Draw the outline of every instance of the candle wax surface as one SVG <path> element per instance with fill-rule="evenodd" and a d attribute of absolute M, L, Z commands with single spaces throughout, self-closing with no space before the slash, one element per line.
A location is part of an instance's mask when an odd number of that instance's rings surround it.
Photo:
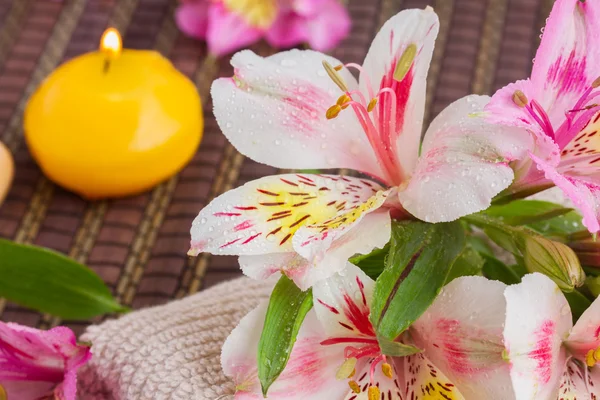
<path fill-rule="evenodd" d="M 64 64 L 45 80 L 31 98 L 25 113 L 25 131 L 27 142 L 33 155 L 49 178 L 64 187 L 90 199 L 125 196 L 141 192 L 164 180 L 178 171 L 193 157 L 201 138 L 203 125 L 201 103 L 195 86 L 166 59 L 154 51 L 126 50 L 104 70 L 106 56 L 100 52 L 87 53 Z"/>

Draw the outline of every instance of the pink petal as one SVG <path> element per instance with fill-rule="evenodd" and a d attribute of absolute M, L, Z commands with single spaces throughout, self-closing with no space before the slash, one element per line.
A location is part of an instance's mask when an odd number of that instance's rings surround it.
<path fill-rule="evenodd" d="M 540 46 L 536 55 L 531 78 L 537 99 L 547 111 L 553 125 L 558 126 L 565 120 L 565 111 L 573 107 L 582 94 L 598 76 L 597 66 L 600 62 L 600 53 L 597 33 L 600 29 L 600 5 L 597 1 L 559 0 L 555 4 L 546 25 Z"/>
<path fill-rule="evenodd" d="M 316 283 L 313 289 L 314 308 L 318 319 L 324 327 L 328 337 L 345 337 L 360 336 L 375 339 L 375 333 L 369 318 L 371 304 L 375 282 L 356 266 L 349 264 L 343 273 L 334 275 L 330 278 Z"/>
<path fill-rule="evenodd" d="M 394 163 L 400 175 L 405 177 L 411 174 L 418 157 L 424 110 L 427 74 L 431 60 L 435 40 L 439 27 L 439 21 L 433 9 L 429 8 L 425 10 L 414 9 L 402 11 L 386 22 L 372 43 L 363 65 L 364 71 L 359 78 L 362 92 L 370 98 L 377 93 L 370 94 L 369 82 L 375 92 L 387 88 L 393 92 L 393 97 L 390 93 L 382 94 L 373 112 L 379 120 L 377 124 L 383 147 L 387 153 L 387 157 Z M 409 46 L 416 46 L 416 55 L 404 77 L 399 83 L 393 76 L 399 61 Z"/>
<path fill-rule="evenodd" d="M 480 114 L 489 99 L 487 96 L 476 96 L 472 95 L 454 102 L 435 119 L 428 130 L 422 146 L 421 155 L 411 178 L 405 186 L 399 190 L 399 198 L 404 208 L 419 219 L 429 222 L 446 222 L 488 208 L 495 196 L 510 185 L 514 175 L 509 163 L 525 157 L 527 149 L 532 147 L 532 137 L 522 129 L 489 124 Z"/>
<path fill-rule="evenodd" d="M 571 353 L 585 363 L 585 357 L 589 350 L 595 350 L 600 347 L 600 298 L 596 298 L 592 304 L 581 316 L 572 330 L 566 343 Z"/>
<path fill-rule="evenodd" d="M 502 400 L 514 399 L 514 395 L 506 389 L 512 387 L 508 363 L 501 357 L 504 349 L 503 340 L 503 327 L 506 310 L 506 305 L 503 294 L 506 285 L 497 281 L 491 281 L 482 277 L 470 276 L 456 279 L 446 286 L 432 305 L 411 327 L 411 336 L 415 339 L 417 346 L 423 349 L 429 360 L 441 370 L 457 387 L 464 396 L 471 399 Z"/>
<path fill-rule="evenodd" d="M 259 40 L 263 35 L 262 31 L 251 26 L 241 17 L 236 14 L 228 12 L 224 6 L 218 2 L 209 7 L 208 16 L 208 24 L 206 38 L 210 52 L 218 56 L 221 56 L 246 47 L 251 44 Z"/>
<path fill-rule="evenodd" d="M 204 251 L 225 255 L 255 255 L 273 253 L 283 253 L 292 251 L 292 239 L 297 230 L 306 224 L 318 224 L 334 217 L 341 212 L 350 210 L 354 205 L 370 198 L 380 188 L 377 184 L 356 178 L 349 178 L 332 175 L 316 175 L 286 174 L 261 178 L 224 194 L 215 199 L 201 211 L 192 226 L 192 255 Z"/>
<path fill-rule="evenodd" d="M 316 318 L 314 311 L 310 311 L 307 315 L 301 328 L 286 368 L 269 390 L 269 399 L 280 400 L 302 400 L 321 397 L 335 399 L 340 399 L 348 392 L 347 382 L 335 380 L 336 369 L 344 362 L 343 347 L 335 346 L 321 346 L 320 342 L 325 338 L 323 330 Z M 264 302 L 243 318 L 228 338 L 224 344 L 221 359 L 223 370 L 227 376 L 233 379 L 237 389 L 236 399 L 263 399 L 257 374 L 257 354 L 258 344 L 263 327 L 268 303 Z"/>
<path fill-rule="evenodd" d="M 175 19 L 180 30 L 189 36 L 200 39 L 204 39 L 206 35 L 208 23 L 208 14 L 209 2 L 205 1 L 199 1 L 195 2 L 187 2 L 180 5 L 175 12 Z"/>
<path fill-rule="evenodd" d="M 559 382 L 563 374 L 566 358 L 565 350 L 562 345 L 562 340 L 567 337 L 572 325 L 570 308 L 564 296 L 556 284 L 544 275 L 537 273 L 526 275 L 520 284 L 509 286 L 505 291 L 506 307 L 506 321 L 504 331 L 504 339 L 511 368 L 511 376 L 517 400 L 556 398 Z"/>
<path fill-rule="evenodd" d="M 543 160 L 532 154 L 530 156 L 541 170 L 545 173 L 546 178 L 555 183 L 574 204 L 581 212 L 583 216 L 583 223 L 590 232 L 594 233 L 600 230 L 600 185 L 590 182 L 584 178 L 562 174 L 554 167 Z"/>
<path fill-rule="evenodd" d="M 339 61 L 318 52 L 291 50 L 266 58 L 260 57 L 250 51 L 244 51 L 235 55 L 232 60 L 235 71 L 235 77 L 218 79 L 213 83 L 212 90 L 215 115 L 224 134 L 240 152 L 256 161 L 280 168 L 306 169 L 319 168 L 349 168 L 365 172 L 373 176 L 384 176 L 361 126 L 351 109 L 344 110 L 333 121 L 326 118 L 326 110 L 335 103 L 341 94 L 339 89 L 327 75 L 321 62 L 326 61 L 333 65 L 340 65 Z M 339 72 L 351 90 L 355 90 L 358 84 L 349 71 L 343 70 Z"/>

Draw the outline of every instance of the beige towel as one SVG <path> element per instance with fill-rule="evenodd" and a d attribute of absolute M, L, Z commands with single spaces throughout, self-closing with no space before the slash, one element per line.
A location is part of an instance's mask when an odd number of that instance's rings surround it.
<path fill-rule="evenodd" d="M 79 374 L 79 399 L 84 400 L 167 400 L 228 400 L 233 398 L 234 386 L 221 371 L 220 356 L 223 342 L 242 317 L 257 305 L 259 301 L 268 298 L 273 283 L 254 281 L 245 277 L 224 283 L 184 299 L 162 306 L 136 311 L 121 318 L 88 328 L 81 340 L 93 342 L 93 359 Z"/>

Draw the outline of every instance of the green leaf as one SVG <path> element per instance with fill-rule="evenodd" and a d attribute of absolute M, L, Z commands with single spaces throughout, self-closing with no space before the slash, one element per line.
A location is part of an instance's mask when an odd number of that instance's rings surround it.
<path fill-rule="evenodd" d="M 499 205 L 493 205 L 485 211 L 485 214 L 499 219 L 503 222 L 509 225 L 524 225 L 547 220 L 572 212 L 572 208 L 567 208 L 561 205 L 550 202 L 537 200 L 516 200 L 507 204 Z"/>
<path fill-rule="evenodd" d="M 398 342 L 392 341 L 386 338 L 382 337 L 378 337 L 379 346 L 383 354 L 394 357 L 402 357 L 407 356 L 421 352 L 422 350 L 414 346 Z"/>
<path fill-rule="evenodd" d="M 484 258 L 475 250 L 469 246 L 467 246 L 456 260 L 452 266 L 446 282 L 446 284 L 457 278 L 463 276 L 467 276 L 482 275 L 482 269 L 485 262 Z"/>
<path fill-rule="evenodd" d="M 113 299 L 110 291 L 99 277 L 89 268 L 59 253 L 46 249 L 34 246 L 19 244 L 9 241 L 0 239 L 0 296 L 23 306 L 66 319 L 73 320 L 87 319 L 95 316 L 113 312 L 122 312 L 128 310 Z"/>
<path fill-rule="evenodd" d="M 376 281 L 374 296 L 370 318 L 379 336 L 393 341 L 417 319 L 432 303 L 445 283 L 452 265 L 465 246 L 465 237 L 464 230 L 459 222 L 434 224 L 403 221 L 392 225 L 391 246 L 385 269 Z"/>
<path fill-rule="evenodd" d="M 582 222 L 582 217 L 577 211 L 571 211 L 569 213 L 552 218 L 545 221 L 541 221 L 534 223 L 528 225 L 529 227 L 542 234 L 549 237 L 567 237 L 572 234 L 583 230 L 587 231 Z"/>
<path fill-rule="evenodd" d="M 570 306 L 574 323 L 578 320 L 581 315 L 590 307 L 592 303 L 587 297 L 577 290 L 564 294 Z"/>
<path fill-rule="evenodd" d="M 303 292 L 284 274 L 279 280 L 272 292 L 258 349 L 258 375 L 265 398 L 269 388 L 282 372 L 287 364 L 299 330 L 306 315 L 313 305 L 312 290 Z"/>
<path fill-rule="evenodd" d="M 500 281 L 508 285 L 517 284 L 522 280 L 517 273 L 513 269 L 494 257 L 485 255 L 487 256 L 484 256 L 485 262 L 483 266 L 483 273 L 488 279 Z"/>
<path fill-rule="evenodd" d="M 379 276 L 383 270 L 385 265 L 385 259 L 389 252 L 389 243 L 382 249 L 375 249 L 370 253 L 366 255 L 360 255 L 350 258 L 349 261 L 353 264 L 357 266 L 362 270 L 372 279 L 376 280 Z"/>
<path fill-rule="evenodd" d="M 494 252 L 488 241 L 484 237 L 473 235 L 467 235 L 467 244 L 472 248 L 482 255 L 494 256 Z"/>

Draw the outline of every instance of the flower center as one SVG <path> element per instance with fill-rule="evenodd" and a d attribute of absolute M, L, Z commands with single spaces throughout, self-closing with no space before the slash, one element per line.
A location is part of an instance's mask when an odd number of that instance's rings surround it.
<path fill-rule="evenodd" d="M 399 184 L 406 180 L 398 159 L 395 145 L 392 140 L 403 122 L 403 111 L 398 105 L 398 94 L 408 100 L 408 94 L 404 95 L 404 91 L 409 90 L 412 77 L 409 73 L 413 67 L 418 50 L 416 44 L 409 44 L 398 59 L 392 75 L 383 81 L 380 90 L 375 94 L 367 73 L 358 65 L 353 63 L 333 67 L 324 60 L 323 65 L 332 81 L 344 92 L 338 99 L 336 103 L 327 110 L 326 115 L 327 119 L 334 119 L 344 110 L 351 106 L 382 166 L 387 175 L 387 179 L 392 183 Z M 365 83 L 370 99 L 369 102 L 360 90 L 350 90 L 339 72 L 343 67 L 356 69 L 360 74 L 361 81 Z"/>
<path fill-rule="evenodd" d="M 222 0 L 227 9 L 239 15 L 250 25 L 257 28 L 264 29 L 268 28 L 274 21 L 277 15 L 277 4 L 276 0 Z"/>
<path fill-rule="evenodd" d="M 321 342 L 321 345 L 330 345 L 343 343 L 364 344 L 358 347 L 349 345 L 344 348 L 344 354 L 345 360 L 339 368 L 336 374 L 336 379 L 341 380 L 348 379 L 348 386 L 356 394 L 367 392 L 368 396 L 368 400 L 379 400 L 381 394 L 378 383 L 375 378 L 375 374 L 379 365 L 384 376 L 392 380 L 394 379 L 394 371 L 392 367 L 386 360 L 386 356 L 382 354 L 378 343 L 376 339 L 350 338 L 333 338 Z M 370 368 L 368 372 L 364 372 L 361 376 L 356 377 L 356 363 L 363 358 L 367 358 L 370 363 Z"/>
<path fill-rule="evenodd" d="M 599 361 L 600 363 L 600 347 L 599 347 L 595 349 L 590 349 L 587 353 L 585 359 L 586 365 L 589 367 L 594 367 Z"/>

